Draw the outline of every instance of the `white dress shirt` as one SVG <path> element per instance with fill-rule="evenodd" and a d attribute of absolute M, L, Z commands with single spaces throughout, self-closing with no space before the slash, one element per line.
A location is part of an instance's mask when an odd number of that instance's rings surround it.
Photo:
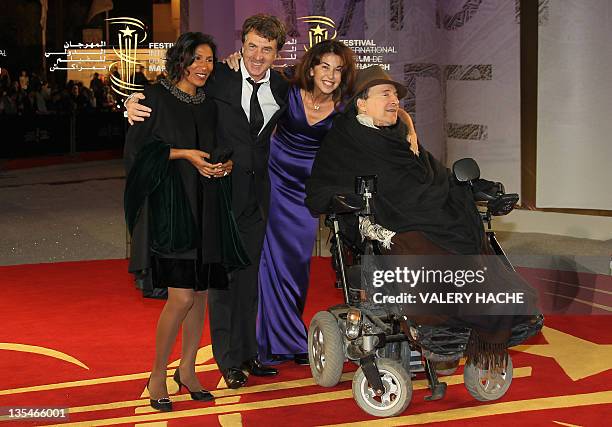
<path fill-rule="evenodd" d="M 270 85 L 270 70 L 268 69 L 264 77 L 255 83 L 262 83 L 258 90 L 257 94 L 264 118 L 264 123 L 260 132 L 268 123 L 276 111 L 280 109 L 273 96 Z M 246 115 L 247 119 L 250 119 L 250 101 L 253 90 L 253 87 L 247 80 L 250 76 L 244 64 L 242 58 L 240 61 L 240 69 L 242 76 L 242 83 L 241 104 L 242 108 Z"/>

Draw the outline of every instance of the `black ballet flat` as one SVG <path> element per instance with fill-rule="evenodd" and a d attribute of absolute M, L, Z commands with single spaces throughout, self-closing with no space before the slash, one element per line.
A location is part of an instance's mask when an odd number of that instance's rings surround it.
<path fill-rule="evenodd" d="M 178 384 L 179 392 L 183 386 L 189 391 L 192 400 L 201 401 L 210 401 L 214 400 L 214 396 L 208 391 L 204 389 L 197 391 L 193 392 L 185 385 L 181 383 L 179 371 L 177 368 L 173 376 L 174 381 Z"/>
<path fill-rule="evenodd" d="M 167 397 L 166 397 L 155 400 L 156 399 L 150 399 L 150 406 L 154 409 L 163 412 L 169 412 L 173 410 L 172 404 L 171 400 Z M 150 378 L 150 376 L 146 386 L 147 390 L 149 390 Z"/>

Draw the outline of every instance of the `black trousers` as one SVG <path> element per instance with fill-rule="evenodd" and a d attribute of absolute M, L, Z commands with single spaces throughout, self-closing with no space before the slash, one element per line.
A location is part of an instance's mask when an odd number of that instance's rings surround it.
<path fill-rule="evenodd" d="M 258 275 L 259 265 L 265 232 L 265 222 L 258 202 L 252 191 L 249 205 L 240 216 L 236 219 L 241 237 L 251 262 L 250 266 L 231 274 L 228 285 L 226 289 L 220 289 L 210 288 L 209 293 L 209 310 L 213 355 L 220 369 L 238 367 L 245 361 L 257 356 L 258 349 L 256 338 L 256 322 L 258 307 Z"/>

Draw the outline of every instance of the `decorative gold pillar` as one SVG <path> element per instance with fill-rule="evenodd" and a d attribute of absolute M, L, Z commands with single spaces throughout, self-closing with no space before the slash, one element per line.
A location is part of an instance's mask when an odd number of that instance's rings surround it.
<path fill-rule="evenodd" d="M 175 40 L 182 32 L 186 31 L 181 27 L 183 21 L 182 16 L 182 5 L 187 4 L 188 6 L 188 1 L 175 0 L 171 0 L 171 9 L 172 23 L 172 27 L 175 33 Z"/>
<path fill-rule="evenodd" d="M 180 32 L 183 33 L 189 31 L 189 6 L 190 0 L 184 0 L 182 1 L 178 0 L 173 0 L 173 7 L 175 1 L 180 4 Z"/>

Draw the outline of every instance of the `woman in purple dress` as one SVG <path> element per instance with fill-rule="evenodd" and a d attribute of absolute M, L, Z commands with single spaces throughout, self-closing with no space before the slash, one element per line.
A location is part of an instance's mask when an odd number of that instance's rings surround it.
<path fill-rule="evenodd" d="M 257 334 L 260 360 L 269 362 L 293 359 L 296 363 L 307 364 L 307 330 L 302 319 L 309 281 L 310 262 L 318 227 L 318 217 L 311 214 L 305 204 L 305 182 L 310 175 L 313 162 L 321 142 L 330 128 L 341 101 L 350 95 L 355 72 L 354 54 L 346 45 L 334 40 L 327 40 L 312 47 L 304 56 L 296 68 L 289 94 L 288 109 L 278 122 L 277 129 L 271 140 L 269 167 L 271 189 L 269 215 L 259 270 L 260 289 Z"/>

